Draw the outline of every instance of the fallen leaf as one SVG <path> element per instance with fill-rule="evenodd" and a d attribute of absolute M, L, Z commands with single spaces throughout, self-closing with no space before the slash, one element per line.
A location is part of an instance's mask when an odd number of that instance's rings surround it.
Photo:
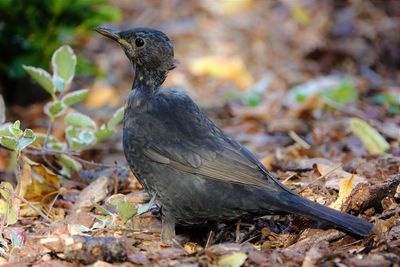
<path fill-rule="evenodd" d="M 317 168 L 318 172 L 322 175 L 327 176 L 325 185 L 326 187 L 338 190 L 340 189 L 340 180 L 348 178 L 352 176 L 353 178 L 353 182 L 354 186 L 355 186 L 361 183 L 367 182 L 366 178 L 363 177 L 358 175 L 352 174 L 341 169 L 333 166 L 327 165 L 321 163 L 317 163 Z"/>
<path fill-rule="evenodd" d="M 197 252 L 199 252 L 203 250 L 203 247 L 196 243 L 192 242 L 186 242 L 184 245 L 184 249 L 187 254 L 193 254 Z"/>
<path fill-rule="evenodd" d="M 119 101 L 119 97 L 115 89 L 116 88 L 102 84 L 96 83 L 89 89 L 89 94 L 86 98 L 84 103 L 88 106 L 92 108 L 97 108 L 108 104 L 109 105 L 114 106 L 118 105 Z"/>
<path fill-rule="evenodd" d="M 221 266 L 240 267 L 244 263 L 247 258 L 247 254 L 242 252 L 235 252 L 231 254 L 226 256 L 221 257 L 218 262 L 218 265 Z"/>
<path fill-rule="evenodd" d="M 265 157 L 260 160 L 263 165 L 268 169 L 272 169 L 272 164 L 273 164 L 275 160 L 275 156 L 272 154 L 270 155 L 269 155 Z"/>
<path fill-rule="evenodd" d="M 36 202 L 43 202 L 45 199 L 47 204 L 53 200 L 51 198 L 47 199 L 45 197 L 56 195 L 59 189 L 60 185 L 60 178 L 50 170 L 45 167 L 44 165 L 34 162 L 24 156 L 22 159 L 22 172 L 19 178 L 16 193 L 24 198 L 29 201 Z"/>
<path fill-rule="evenodd" d="M 230 16 L 237 15 L 237 14 L 242 12 L 245 10 L 249 9 L 253 6 L 256 1 L 252 0 L 229 1 L 214 1 L 210 0 L 212 1 L 203 1 L 204 5 L 204 7 L 208 10 L 213 13 L 217 13 L 223 15 Z"/>
<path fill-rule="evenodd" d="M 0 200 L 0 215 L 5 217 L 7 225 L 10 225 L 16 223 L 18 219 L 19 212 L 20 206 L 18 201 L 13 195 L 8 192 L 13 191 L 13 186 L 9 183 L 4 181 L 0 183 L 0 194 L 2 198 Z"/>
<path fill-rule="evenodd" d="M 350 118 L 350 125 L 351 129 L 355 135 L 359 138 L 367 149 L 369 153 L 374 154 L 383 154 L 390 146 L 388 142 L 380 135 L 378 131 L 373 128 L 366 122 L 360 119 L 356 118 Z"/>
<path fill-rule="evenodd" d="M 253 78 L 246 68 L 243 62 L 240 58 L 229 58 L 214 56 L 205 56 L 192 61 L 189 67 L 192 74 L 198 76 L 208 76 L 220 79 L 229 80 L 234 81 L 239 88 L 243 90 L 248 88 L 255 83 L 254 82 Z"/>
<path fill-rule="evenodd" d="M 110 190 L 110 187 L 111 181 L 108 177 L 104 176 L 101 176 L 95 180 L 90 184 L 82 190 L 77 199 L 74 206 L 74 209 L 80 209 L 86 207 L 92 207 L 94 202 L 95 203 L 96 203 L 102 200 L 106 197 Z"/>
<path fill-rule="evenodd" d="M 351 194 L 352 191 L 354 186 L 354 179 L 355 175 L 353 173 L 348 179 L 344 179 L 340 180 L 339 185 L 339 194 L 337 199 L 336 200 L 336 201 L 329 205 L 330 207 L 335 209 L 337 210 L 341 210 L 341 208 L 345 202 Z"/>

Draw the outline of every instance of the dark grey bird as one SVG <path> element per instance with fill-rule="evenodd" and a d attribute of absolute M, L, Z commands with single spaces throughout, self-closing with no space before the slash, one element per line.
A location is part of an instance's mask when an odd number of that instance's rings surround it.
<path fill-rule="evenodd" d="M 326 223 L 352 234 L 364 237 L 370 235 L 372 228 L 371 224 L 362 219 L 324 206 L 306 199 L 296 194 L 286 187 L 257 160 L 255 156 L 242 145 L 227 135 L 185 94 L 173 89 L 160 89 L 168 72 L 175 68 L 173 45 L 167 35 L 158 30 L 146 28 L 136 28 L 124 31 L 117 31 L 100 27 L 96 31 L 118 42 L 131 62 L 135 72 L 132 90 L 128 97 L 124 117 L 123 140 L 124 153 L 132 171 L 150 195 L 154 196 L 157 204 L 162 210 L 162 229 L 161 238 L 164 243 L 170 243 L 175 235 L 175 225 L 200 224 L 213 221 L 229 220 L 251 215 L 286 214 L 290 213 L 303 216 Z"/>

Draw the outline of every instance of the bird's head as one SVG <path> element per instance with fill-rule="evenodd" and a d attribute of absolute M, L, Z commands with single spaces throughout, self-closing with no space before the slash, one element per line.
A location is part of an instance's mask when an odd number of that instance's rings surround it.
<path fill-rule="evenodd" d="M 136 66 L 150 70 L 165 71 L 169 71 L 175 67 L 174 52 L 172 43 L 168 36 L 162 32 L 154 29 L 144 28 L 136 28 L 124 31 L 118 31 L 100 27 L 101 28 L 94 29 L 99 33 L 119 43 L 128 57 Z"/>

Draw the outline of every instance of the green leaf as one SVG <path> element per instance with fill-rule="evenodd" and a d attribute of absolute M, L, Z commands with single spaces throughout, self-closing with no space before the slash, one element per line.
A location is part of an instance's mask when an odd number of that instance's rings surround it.
<path fill-rule="evenodd" d="M 46 139 L 46 134 L 44 133 L 37 133 L 35 134 L 36 138 L 36 142 L 44 142 Z M 55 136 L 51 135 L 49 135 L 48 140 L 49 143 L 54 142 L 58 142 L 58 140 Z"/>
<path fill-rule="evenodd" d="M 18 143 L 16 138 L 15 137 L 7 136 L 3 136 L 1 137 L 0 138 L 0 144 L 5 147 L 11 150 L 17 151 L 18 149 Z"/>
<path fill-rule="evenodd" d="M 56 75 L 54 73 L 53 78 L 53 83 L 55 87 L 56 91 L 60 92 L 64 92 L 65 88 L 66 85 L 64 80 Z"/>
<path fill-rule="evenodd" d="M 67 148 L 67 144 L 64 142 L 53 142 L 49 141 L 48 146 L 47 144 L 48 148 L 49 148 L 56 151 L 65 151 Z"/>
<path fill-rule="evenodd" d="M 115 198 L 114 200 L 113 198 L 110 204 L 115 207 L 121 217 L 121 223 L 124 224 L 131 218 L 136 214 L 137 210 L 132 204 L 123 198 Z"/>
<path fill-rule="evenodd" d="M 84 147 L 92 144 L 96 142 L 96 139 L 92 130 L 85 130 L 77 128 L 73 126 L 68 126 L 65 131 L 66 138 L 69 146 L 72 151 L 78 151 Z"/>
<path fill-rule="evenodd" d="M 367 149 L 369 153 L 374 154 L 384 154 L 385 150 L 389 148 L 389 143 L 380 135 L 378 131 L 373 128 L 366 122 L 360 119 L 356 118 L 350 118 L 350 125 L 351 129 L 355 135 L 359 138 Z"/>
<path fill-rule="evenodd" d="M 28 128 L 24 130 L 24 132 L 23 136 L 26 138 L 35 138 L 34 132 L 30 129 L 28 129 Z"/>
<path fill-rule="evenodd" d="M 113 130 L 111 130 L 105 127 L 105 125 L 102 125 L 99 130 L 98 130 L 94 133 L 97 140 L 99 142 L 108 138 L 113 135 L 115 131 Z"/>
<path fill-rule="evenodd" d="M 248 92 L 245 95 L 245 100 L 247 105 L 251 107 L 255 107 L 259 105 L 262 101 L 262 97 L 260 93 L 253 90 Z"/>
<path fill-rule="evenodd" d="M 124 201 L 118 204 L 118 210 L 121 216 L 121 220 L 122 224 L 124 224 L 131 218 L 136 214 L 136 209 L 132 204 L 127 201 Z"/>
<path fill-rule="evenodd" d="M 63 166 L 64 167 L 68 169 L 68 170 L 72 170 L 76 172 L 82 169 L 82 164 L 79 163 L 79 162 L 72 158 L 66 155 L 60 155 L 58 159 L 59 159 Z"/>
<path fill-rule="evenodd" d="M 298 103 L 303 103 L 307 100 L 307 96 L 306 96 L 302 94 L 297 94 L 296 96 L 295 94 L 295 99 L 297 102 Z"/>
<path fill-rule="evenodd" d="M 371 100 L 375 103 L 382 105 L 386 107 L 388 113 L 393 114 L 400 113 L 400 98 L 399 96 L 391 95 L 386 93 L 382 93 L 372 97 Z"/>
<path fill-rule="evenodd" d="M 62 99 L 63 103 L 69 106 L 72 105 L 73 105 L 82 101 L 86 98 L 89 92 L 88 89 L 82 89 L 66 94 Z"/>
<path fill-rule="evenodd" d="M 338 102 L 344 104 L 350 103 L 355 101 L 358 97 L 358 93 L 351 80 L 347 79 L 346 78 L 339 86 L 332 89 L 326 91 L 322 93 L 322 97 L 323 96 L 327 97 L 336 102 Z"/>
<path fill-rule="evenodd" d="M 33 79 L 45 90 L 46 90 L 54 99 L 56 90 L 53 84 L 51 75 L 46 71 L 42 69 L 24 65 L 23 67 L 28 73 L 31 77 Z"/>
<path fill-rule="evenodd" d="M 63 80 L 66 85 L 69 85 L 72 81 L 73 78 L 75 74 L 76 62 L 76 57 L 71 47 L 69 46 L 64 45 L 55 51 L 52 57 L 52 66 L 54 74 L 55 75 Z"/>
<path fill-rule="evenodd" d="M 36 138 L 32 130 L 30 129 L 25 129 L 23 137 L 18 141 L 18 148 L 20 152 L 22 150 L 34 142 Z"/>
<path fill-rule="evenodd" d="M 218 266 L 223 266 L 238 267 L 242 266 L 245 261 L 247 258 L 247 254 L 242 252 L 234 252 L 231 254 L 226 256 L 222 256 L 219 260 L 218 262 Z"/>
<path fill-rule="evenodd" d="M 5 105 L 4 100 L 1 94 L 0 95 L 0 125 L 4 123 L 5 121 Z"/>
<path fill-rule="evenodd" d="M 92 131 L 82 130 L 78 135 L 78 137 L 81 143 L 85 145 L 89 145 L 95 143 L 96 139 L 94 133 Z"/>
<path fill-rule="evenodd" d="M 46 104 L 44 108 L 44 112 L 53 120 L 58 117 L 60 116 L 66 111 L 67 107 L 66 105 L 65 105 L 61 102 L 57 100 L 56 100 Z"/>
<path fill-rule="evenodd" d="M 18 139 L 19 138 L 23 135 L 23 131 L 20 128 L 20 121 L 18 120 L 14 122 L 15 123 L 9 126 L 9 130 L 12 135 Z"/>
<path fill-rule="evenodd" d="M 69 113 L 65 118 L 65 122 L 69 125 L 71 125 L 77 127 L 82 127 L 87 128 L 96 129 L 97 127 L 96 123 L 88 116 L 78 112 L 71 112 L 73 113 Z"/>
<path fill-rule="evenodd" d="M 117 125 L 121 123 L 123 121 L 124 113 L 124 107 L 121 107 L 114 113 L 112 117 L 107 124 L 107 128 L 111 130 L 115 129 Z"/>
<path fill-rule="evenodd" d="M 6 123 L 2 125 L 0 125 L 0 137 L 3 136 L 8 136 L 12 135 L 10 131 L 10 129 L 9 129 L 12 124 L 10 123 Z"/>

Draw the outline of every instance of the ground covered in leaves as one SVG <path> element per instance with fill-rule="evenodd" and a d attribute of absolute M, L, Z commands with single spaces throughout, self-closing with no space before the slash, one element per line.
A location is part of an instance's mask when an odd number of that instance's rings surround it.
<path fill-rule="evenodd" d="M 66 175 L 61 169 L 54 151 L 38 148 L 25 150 L 16 164 L 9 150 L 0 149 L 0 178 L 19 188 L 22 195 L 12 197 L 21 203 L 15 222 L 2 220 L 0 256 L 4 263 L 15 266 L 76 266 L 88 264 L 95 266 L 242 266 L 368 266 L 398 266 L 400 262 L 400 147 L 400 34 L 400 5 L 398 1 L 203 1 L 135 1 L 113 0 L 124 12 L 124 21 L 117 27 L 148 26 L 161 28 L 171 36 L 175 45 L 178 68 L 170 73 L 165 85 L 183 88 L 228 133 L 249 148 L 289 188 L 309 199 L 368 220 L 376 226 L 371 237 L 360 239 L 305 219 L 291 216 L 268 216 L 260 218 L 244 218 L 238 222 L 223 222 L 202 228 L 178 229 L 177 244 L 172 247 L 163 247 L 160 242 L 161 225 L 158 211 L 129 170 L 123 156 L 120 130 L 111 137 L 76 154 L 67 154 L 81 164 L 81 168 Z M 105 122 L 122 105 L 131 85 L 132 73 L 124 54 L 115 44 L 96 35 L 77 42 L 77 47 L 104 70 L 104 80 L 82 77 L 72 84 L 71 89 L 90 88 L 84 103 L 68 109 L 83 111 L 98 123 Z M 45 102 L 24 107 L 12 106 L 7 108 L 7 122 L 19 119 L 24 127 L 46 134 L 47 120 L 43 112 Z M 51 134 L 64 140 L 65 122 L 61 120 L 52 127 Z"/>

